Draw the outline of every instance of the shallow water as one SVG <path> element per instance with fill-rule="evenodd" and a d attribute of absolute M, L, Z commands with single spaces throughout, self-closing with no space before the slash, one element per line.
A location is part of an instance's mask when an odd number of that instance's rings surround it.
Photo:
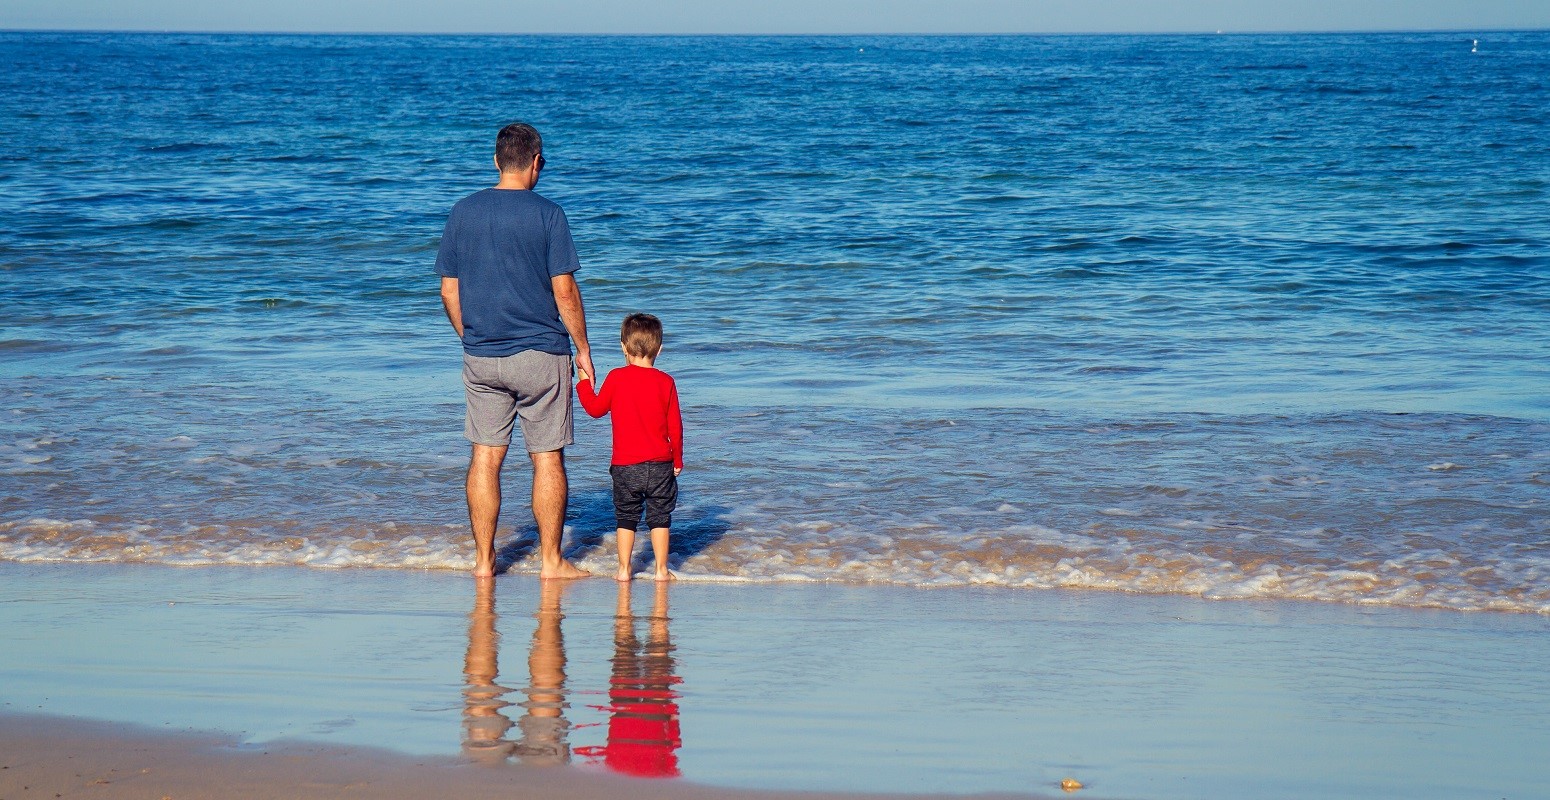
<path fill-rule="evenodd" d="M 465 562 L 457 351 L 439 311 L 430 264 L 447 207 L 489 181 L 489 135 L 508 118 L 530 118 L 547 134 L 543 192 L 567 207 L 583 258 L 582 280 L 600 352 L 623 312 L 653 310 L 669 327 L 664 360 L 687 402 L 689 458 L 676 564 L 689 578 L 1045 585 L 1550 613 L 1550 250 L 1546 216 L 1550 33 L 1490 34 L 1473 55 L 1464 34 L 1181 37 L 590 38 L 316 37 L 0 33 L 0 132 L 10 145 L 0 165 L 0 559 L 458 568 Z M 574 549 L 592 565 L 607 562 L 606 431 L 588 421 L 571 456 L 575 481 Z M 521 506 L 507 513 L 507 559 L 526 569 Z"/>

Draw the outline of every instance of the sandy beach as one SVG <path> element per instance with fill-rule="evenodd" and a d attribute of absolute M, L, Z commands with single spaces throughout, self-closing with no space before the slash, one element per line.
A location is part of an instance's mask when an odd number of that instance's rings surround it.
<path fill-rule="evenodd" d="M 732 792 L 1059 795 L 1062 778 L 1080 779 L 1083 797 L 1531 797 L 1543 783 L 1542 753 L 1550 746 L 1550 621 L 1537 615 L 1471 614 L 1294 602 L 1222 601 L 1091 592 L 918 589 L 853 585 L 678 584 L 664 590 L 640 581 L 625 594 L 609 580 L 585 581 L 544 591 L 531 576 L 505 576 L 483 593 L 464 575 L 440 572 L 69 564 L 0 564 L 0 621 L 11 640 L 0 657 L 4 754 L 0 797 L 99 796 L 213 797 L 468 796 L 515 785 L 562 796 L 725 796 Z"/>

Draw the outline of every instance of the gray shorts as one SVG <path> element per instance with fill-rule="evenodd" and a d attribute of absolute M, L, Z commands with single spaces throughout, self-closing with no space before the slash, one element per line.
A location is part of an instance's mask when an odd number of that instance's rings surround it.
<path fill-rule="evenodd" d="M 465 354 L 463 374 L 466 398 L 465 437 L 473 443 L 491 446 L 509 445 L 514 422 L 519 418 L 525 446 L 529 452 L 555 451 L 573 443 L 572 368 L 570 356 L 528 350 L 506 357 L 482 357 Z"/>

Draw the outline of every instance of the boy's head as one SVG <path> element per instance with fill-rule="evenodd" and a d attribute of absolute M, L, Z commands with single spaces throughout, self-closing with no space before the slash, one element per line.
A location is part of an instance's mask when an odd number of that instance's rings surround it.
<path fill-rule="evenodd" d="M 651 314 L 635 313 L 629 315 L 624 319 L 621 329 L 621 343 L 624 351 L 627 355 L 640 358 L 655 359 L 659 353 L 662 345 L 663 329 L 660 320 Z"/>

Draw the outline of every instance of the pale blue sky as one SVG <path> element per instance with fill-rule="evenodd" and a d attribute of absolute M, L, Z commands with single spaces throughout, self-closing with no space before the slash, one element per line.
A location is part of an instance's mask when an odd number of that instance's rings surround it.
<path fill-rule="evenodd" d="M 1479 30 L 1513 28 L 1550 28 L 1550 0 L 993 0 L 659 0 L 655 2 L 608 0 L 251 0 L 0 0 L 0 28 L 225 31 L 576 33 L 850 33 L 1270 31 L 1409 30 Z"/>

